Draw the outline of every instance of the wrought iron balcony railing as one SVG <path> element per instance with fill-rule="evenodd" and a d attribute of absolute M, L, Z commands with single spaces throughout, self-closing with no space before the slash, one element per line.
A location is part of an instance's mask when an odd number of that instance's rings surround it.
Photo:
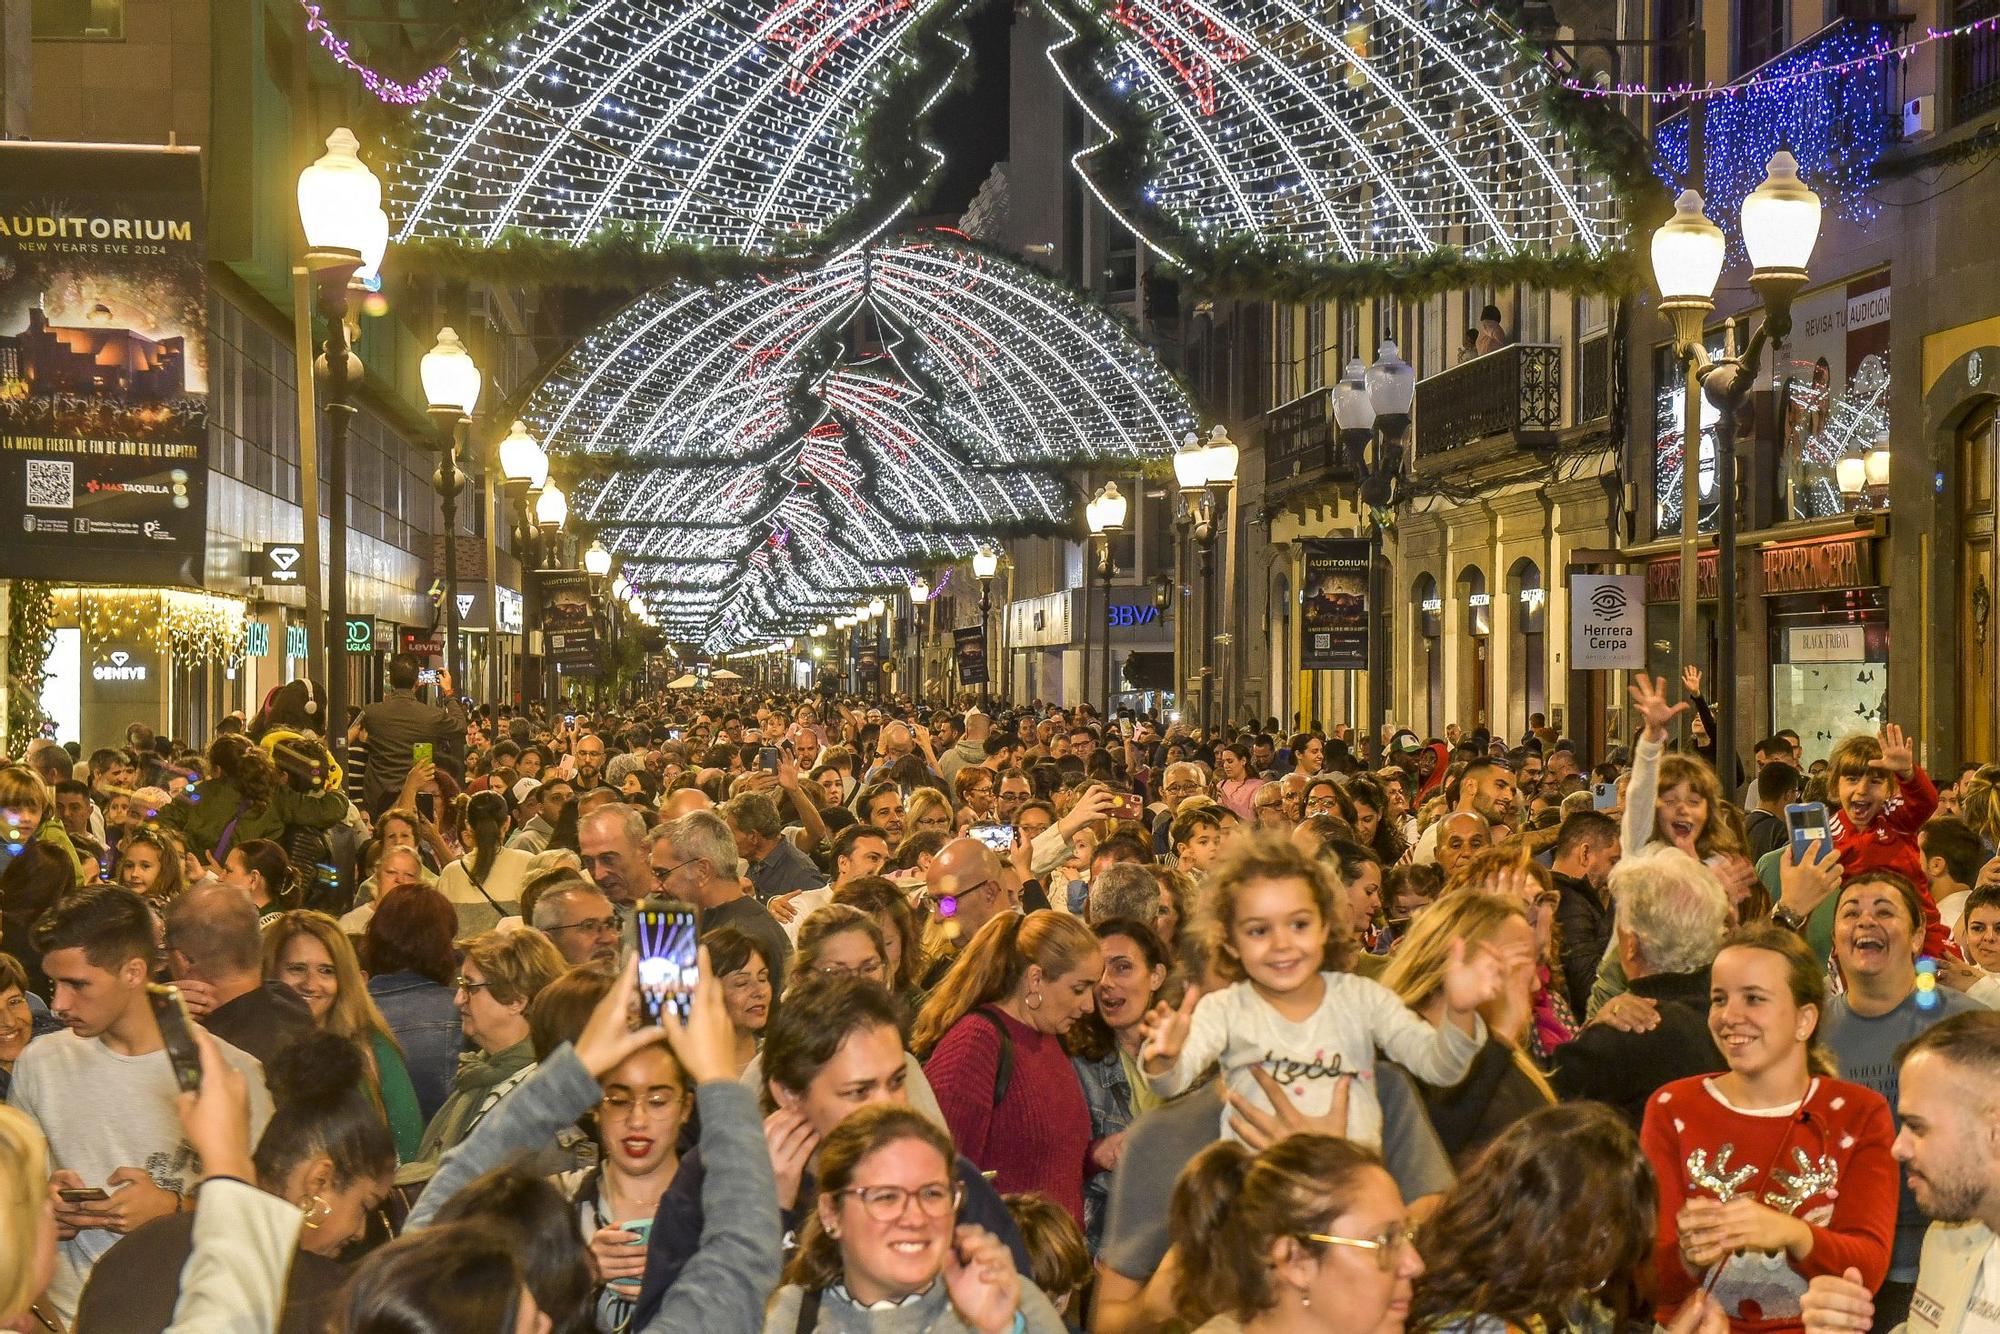
<path fill-rule="evenodd" d="M 1551 442 L 1562 421 L 1562 348 L 1555 344 L 1514 344 L 1465 362 L 1417 383 L 1414 420 L 1415 457 L 1419 462 L 1493 438 L 1510 437 L 1517 444 L 1539 445 Z"/>

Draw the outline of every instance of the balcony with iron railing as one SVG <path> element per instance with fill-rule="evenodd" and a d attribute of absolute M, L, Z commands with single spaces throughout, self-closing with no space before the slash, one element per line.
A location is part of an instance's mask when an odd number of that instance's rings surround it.
<path fill-rule="evenodd" d="M 1552 443 L 1562 423 L 1562 347 L 1556 343 L 1513 344 L 1474 358 L 1420 381 L 1416 387 L 1413 422 L 1415 467 L 1425 471 L 1426 465 L 1455 466 L 1458 460 L 1444 457 L 1470 451 L 1476 446 L 1497 441 L 1513 446 L 1539 447 Z"/>
<path fill-rule="evenodd" d="M 1264 414 L 1261 425 L 1266 498 L 1279 499 L 1295 498 L 1320 488 L 1354 481 L 1359 473 L 1340 442 L 1332 414 L 1333 388 L 1328 386 L 1311 391 Z"/>
<path fill-rule="evenodd" d="M 2000 106 L 2000 30 L 1987 26 L 1964 31 L 1951 44 L 1951 93 L 1955 121 L 1963 123 Z M 1959 28 L 2000 19 L 2000 0 L 1960 0 L 1951 10 L 1953 26 Z"/>

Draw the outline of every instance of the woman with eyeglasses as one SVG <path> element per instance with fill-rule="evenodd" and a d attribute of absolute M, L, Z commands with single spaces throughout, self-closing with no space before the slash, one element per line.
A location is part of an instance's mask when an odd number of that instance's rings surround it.
<path fill-rule="evenodd" d="M 701 944 L 709 950 L 713 972 L 719 980 L 735 1038 L 735 1062 L 739 1076 L 755 1059 L 764 1033 L 769 1024 L 776 998 L 775 983 L 783 964 L 771 956 L 767 944 L 733 926 L 724 926 L 703 934 Z"/>
<path fill-rule="evenodd" d="M 1411 1224 L 1396 1184 L 1373 1151 L 1352 1141 L 1321 1135 L 1291 1135 L 1258 1154 L 1230 1140 L 1213 1143 L 1188 1166 L 1174 1190 L 1169 1225 L 1180 1263 L 1173 1302 L 1178 1313 L 1201 1334 L 1289 1334 L 1304 1330 L 1332 1334 L 1400 1334 L 1410 1309 L 1413 1283 L 1424 1271 L 1424 1261 L 1411 1241 Z"/>
<path fill-rule="evenodd" d="M 1008 1246 L 985 1229 L 957 1223 L 962 1188 L 953 1169 L 957 1157 L 950 1138 L 933 1122 L 906 1107 L 875 1104 L 848 1115 L 827 1135 L 819 1154 L 819 1198 L 765 1319 L 764 1334 L 808 1334 L 812 1331 L 1013 1331 L 1017 1334 L 1062 1334 L 1064 1323 L 1044 1294 L 1018 1272 Z"/>
<path fill-rule="evenodd" d="M 534 1056 L 526 1008 L 542 988 L 567 971 L 569 964 L 541 932 L 525 928 L 509 932 L 487 932 L 462 942 L 454 998 L 465 1036 L 477 1050 L 461 1059 L 449 1096 L 425 1129 L 419 1159 L 434 1162 L 463 1139 L 494 1106 L 533 1072 Z"/>
<path fill-rule="evenodd" d="M 645 1270 L 646 1240 L 660 1201 L 680 1167 L 679 1140 L 693 1104 L 693 1084 L 667 1045 L 657 1042 L 632 1053 L 600 1077 L 601 1096 L 584 1123 L 593 1127 L 599 1153 L 597 1166 L 565 1172 L 553 1180 L 573 1209 L 599 1284 L 595 1298 L 596 1329 L 610 1331 L 628 1329 Z"/>
<path fill-rule="evenodd" d="M 812 976 L 855 976 L 877 985 L 887 986 L 887 944 L 881 928 L 869 914 L 855 907 L 830 904 L 811 913 L 800 926 L 792 958 L 787 989 Z"/>
<path fill-rule="evenodd" d="M 1429 1266 L 1416 1282 L 1409 1323 L 1427 1334 L 1475 1334 L 1506 1329 L 1568 1334 L 1627 1328 L 1643 1311 L 1641 1275 L 1652 1258 L 1658 1193 L 1654 1172 L 1628 1124 L 1603 1104 L 1584 1102 L 1543 1109 L 1513 1124 L 1461 1177 L 1417 1236 Z M 1670 1334 L 1724 1334 L 1730 1325 L 1720 1306 L 1706 1296 L 1688 1300 L 1670 1327 Z"/>

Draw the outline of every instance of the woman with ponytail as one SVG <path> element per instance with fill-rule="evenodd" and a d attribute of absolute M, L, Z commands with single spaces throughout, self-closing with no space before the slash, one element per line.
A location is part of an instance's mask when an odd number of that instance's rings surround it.
<path fill-rule="evenodd" d="M 1102 972 L 1101 943 L 1080 918 L 1045 909 L 1025 916 L 1004 912 L 981 927 L 919 1012 L 912 1043 L 960 1150 L 992 1178 L 1002 1194 L 1037 1190 L 1065 1208 L 1081 1227 L 1084 1221 L 1083 1184 L 1086 1176 L 1110 1165 L 1095 1158 L 1102 1145 L 1093 1138 L 1088 1105 L 1062 1040 L 1080 1017 L 1094 1009 L 1094 990 Z"/>
<path fill-rule="evenodd" d="M 1424 1272 L 1424 1262 L 1411 1242 L 1412 1227 L 1396 1184 L 1373 1151 L 1347 1139 L 1301 1133 L 1281 1140 L 1259 1154 L 1230 1139 L 1216 1142 L 1194 1159 L 1175 1186 L 1169 1221 L 1179 1264 L 1174 1309 L 1201 1334 L 1263 1334 L 1267 1331 L 1312 1331 L 1316 1334 L 1400 1334 L 1410 1308 L 1413 1281 Z"/>
<path fill-rule="evenodd" d="M 938 1126 L 906 1106 L 874 1105 L 851 1113 L 828 1134 L 820 1153 L 820 1194 L 765 1319 L 764 1334 L 808 1334 L 812 1331 L 894 1331 L 927 1334 L 959 1334 L 972 1330 L 1012 1330 L 1020 1334 L 1059 1334 L 1066 1327 L 1047 1297 L 1016 1267 L 1005 1243 L 983 1228 L 958 1223 L 962 1188 L 955 1177 L 953 1144 Z"/>
<path fill-rule="evenodd" d="M 299 1039 L 263 1067 L 274 1110 L 252 1156 L 257 1188 L 296 1207 L 303 1224 L 289 1274 L 278 1334 L 320 1330 L 346 1274 L 336 1257 L 365 1232 L 369 1217 L 389 1193 L 397 1163 L 394 1142 L 378 1108 L 363 1092 L 363 1057 L 351 1043 L 327 1031 Z M 80 1299 L 73 1334 L 155 1334 L 170 1327 L 183 1273 L 192 1250 L 197 1214 L 193 1211 L 163 1217 L 130 1233 L 100 1258 Z"/>
<path fill-rule="evenodd" d="M 456 908 L 461 936 L 493 929 L 503 917 L 518 915 L 522 887 L 532 867 L 533 854 L 505 846 L 508 818 L 505 799 L 498 793 L 486 791 L 473 794 L 465 804 L 462 831 L 465 853 L 442 868 L 437 887 Z"/>

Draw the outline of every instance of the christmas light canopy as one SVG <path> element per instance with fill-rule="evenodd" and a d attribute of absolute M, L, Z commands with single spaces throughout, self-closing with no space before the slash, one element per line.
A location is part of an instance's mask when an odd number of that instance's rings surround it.
<path fill-rule="evenodd" d="M 1095 118 L 1103 136 L 1075 161 L 1102 201 L 1156 248 L 1205 272 L 1251 252 L 1328 266 L 1406 263 L 1452 249 L 1476 259 L 1566 253 L 1597 261 L 1619 241 L 1618 208 L 1608 181 L 1589 171 L 1544 111 L 1543 95 L 1555 75 L 1501 23 L 1469 0 L 1368 0 L 1332 7 L 1315 0 L 1049 0 L 1067 32 L 1049 51 L 1071 91 Z"/>
<path fill-rule="evenodd" d="M 405 153 L 389 180 L 398 241 L 493 249 L 524 238 L 583 248 L 610 238 L 638 239 L 649 250 L 680 248 L 767 257 L 801 252 L 838 236 L 857 240 L 884 226 L 939 162 L 939 154 L 914 138 L 918 121 L 967 52 L 939 31 L 963 7 L 961 0 L 575 0 L 544 4 L 536 17 L 461 51 L 433 95 L 415 111 Z"/>
<path fill-rule="evenodd" d="M 1160 453 L 1194 423 L 1184 392 L 1126 327 L 1038 272 L 980 250 L 951 233 L 925 232 L 861 248 L 792 277 L 667 286 L 632 304 L 583 339 L 537 388 L 525 413 L 553 457 L 570 459 L 580 474 L 578 512 L 623 556 L 636 588 L 671 594 L 665 616 L 690 637 L 726 648 L 747 639 L 806 634 L 813 623 L 878 593 L 907 589 L 913 570 L 971 556 L 986 537 L 1069 530 L 1077 505 L 1067 471 L 1084 463 L 1135 463 Z"/>

